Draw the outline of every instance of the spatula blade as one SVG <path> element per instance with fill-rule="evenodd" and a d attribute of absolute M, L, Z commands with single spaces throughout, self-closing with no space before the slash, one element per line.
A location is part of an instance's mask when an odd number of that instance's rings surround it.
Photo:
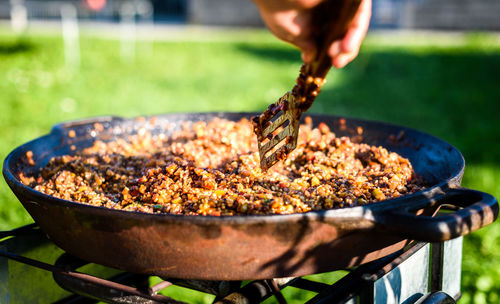
<path fill-rule="evenodd" d="M 290 151 L 294 150 L 297 144 L 299 121 L 299 114 L 295 108 L 296 104 L 294 95 L 290 92 L 286 92 L 277 102 L 273 104 L 259 116 L 253 118 L 254 130 L 257 135 L 260 160 L 261 170 L 265 171 L 279 161 L 285 158 Z"/>

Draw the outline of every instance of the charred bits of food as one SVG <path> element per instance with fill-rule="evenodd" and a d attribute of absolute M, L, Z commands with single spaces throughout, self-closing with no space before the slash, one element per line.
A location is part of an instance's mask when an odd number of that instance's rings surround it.
<path fill-rule="evenodd" d="M 39 191 L 52 196 L 85 204 L 139 212 L 197 215 L 286 214 L 361 205 L 413 193 L 423 188 L 416 178 L 410 162 L 397 154 L 383 148 L 353 142 L 347 137 L 337 137 L 324 122 L 314 129 L 310 118 L 300 128 L 298 145 L 285 161 L 279 163 L 265 173 L 261 172 L 256 142 L 250 121 L 244 119 L 237 122 L 221 119 L 215 119 L 209 122 L 195 122 L 168 137 L 163 135 L 154 136 L 144 128 L 128 138 L 109 142 L 96 141 L 93 146 L 75 154 L 55 157 L 35 176 L 22 176 L 22 182 Z"/>

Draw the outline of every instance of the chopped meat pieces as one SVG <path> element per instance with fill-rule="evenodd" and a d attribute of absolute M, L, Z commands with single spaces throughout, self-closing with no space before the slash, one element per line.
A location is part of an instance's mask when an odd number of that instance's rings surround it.
<path fill-rule="evenodd" d="M 55 197 L 91 205 L 139 212 L 199 215 L 286 214 L 361 205 L 414 193 L 423 188 L 422 182 L 418 180 L 408 160 L 384 148 L 353 142 L 347 137 L 337 137 L 324 122 L 314 129 L 311 123 L 300 126 L 298 146 L 287 158 L 264 173 L 260 169 L 257 145 L 251 122 L 245 119 L 236 122 L 217 118 L 209 122 L 196 122 L 184 125 L 182 130 L 176 131 L 170 136 L 155 135 L 145 129 L 138 130 L 137 134 L 110 142 L 96 141 L 93 146 L 73 154 L 54 157 L 36 176 L 21 176 L 22 182 L 39 191 Z"/>

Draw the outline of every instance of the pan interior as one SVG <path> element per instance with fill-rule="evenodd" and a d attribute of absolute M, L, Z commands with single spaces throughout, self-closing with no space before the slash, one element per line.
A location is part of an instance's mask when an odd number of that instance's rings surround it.
<path fill-rule="evenodd" d="M 186 114 L 168 114 L 151 117 L 128 118 L 112 117 L 102 117 L 80 121 L 64 123 L 54 126 L 50 134 L 39 138 L 24 145 L 13 151 L 6 160 L 5 168 L 9 170 L 17 180 L 19 172 L 30 174 L 35 173 L 49 161 L 52 157 L 67 154 L 73 154 L 82 149 L 91 146 L 96 140 L 111 141 L 120 138 L 126 139 L 130 135 L 137 133 L 141 129 L 148 129 L 154 136 L 162 133 L 168 136 L 186 124 L 197 121 L 209 121 L 217 117 L 235 120 L 252 117 L 255 113 L 190 113 Z M 437 138 L 419 131 L 399 126 L 379 122 L 323 115 L 310 115 L 315 126 L 322 122 L 326 123 L 337 136 L 361 137 L 362 142 L 372 145 L 382 146 L 410 160 L 417 174 L 423 178 L 428 186 L 432 186 L 444 183 L 459 185 L 464 166 L 464 159 L 458 150 L 449 144 Z M 33 151 L 35 163 L 34 167 L 26 163 L 25 156 L 27 151 Z"/>

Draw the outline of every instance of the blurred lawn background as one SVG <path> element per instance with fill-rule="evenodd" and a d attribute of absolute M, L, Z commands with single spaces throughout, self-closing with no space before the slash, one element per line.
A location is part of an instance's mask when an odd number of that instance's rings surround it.
<path fill-rule="evenodd" d="M 299 51 L 278 41 L 265 30 L 227 31 L 222 30 L 212 31 L 192 30 L 175 37 L 167 35 L 158 41 L 137 41 L 134 57 L 121 57 L 120 40 L 101 37 L 84 31 L 80 37 L 81 63 L 79 67 L 66 65 L 62 40 L 57 32 L 32 32 L 19 37 L 0 27 L 0 158 L 4 159 L 9 152 L 22 143 L 49 132 L 52 125 L 64 121 L 102 115 L 134 116 L 188 111 L 261 111 L 292 87 L 301 64 Z M 463 186 L 500 196 L 500 35 L 481 34 L 375 33 L 369 34 L 356 61 L 341 70 L 331 71 L 327 84 L 310 111 L 377 120 L 408 126 L 430 133 L 453 144 L 463 153 L 467 163 Z M 500 303 L 500 223 L 496 223 L 465 237 L 462 282 L 463 297 L 460 303 Z M 0 229 L 10 229 L 32 221 L 2 179 L 0 186 Z M 291 290 L 295 298 L 308 297 Z M 202 296 L 197 301 L 207 300 Z"/>

